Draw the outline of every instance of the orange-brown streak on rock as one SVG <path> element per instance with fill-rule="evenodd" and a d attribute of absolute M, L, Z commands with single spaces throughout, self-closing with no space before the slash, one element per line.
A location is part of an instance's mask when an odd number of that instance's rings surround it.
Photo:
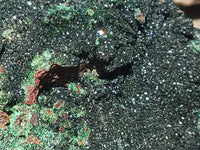
<path fill-rule="evenodd" d="M 20 123 L 20 116 L 17 116 L 16 121 L 15 120 L 14 124 L 17 125 Z"/>
<path fill-rule="evenodd" d="M 62 113 L 65 121 L 66 119 L 67 121 L 67 115 L 63 110 Z"/>
<path fill-rule="evenodd" d="M 27 101 L 24 103 L 27 105 L 32 105 L 36 103 L 37 103 L 37 98 L 39 93 L 44 89 L 49 89 L 52 87 L 65 86 L 69 81 L 77 79 L 80 76 L 86 71 L 87 67 L 88 66 L 84 63 L 80 63 L 79 65 L 70 67 L 64 67 L 59 65 L 55 63 L 53 63 L 48 71 L 44 70 L 45 69 L 39 70 L 34 74 L 35 80 L 35 86 L 31 86 L 29 85 L 24 87 L 27 89 Z"/>
<path fill-rule="evenodd" d="M 64 127 L 60 127 L 60 133 L 63 133 L 65 131 Z"/>
<path fill-rule="evenodd" d="M 63 102 L 62 100 L 60 101 L 56 104 L 55 103 L 54 107 L 58 108 L 62 106 Z"/>
<path fill-rule="evenodd" d="M 29 135 L 24 143 L 25 145 L 26 143 L 39 145 L 43 143 L 38 139 L 36 138 L 37 137 L 33 135 Z"/>
<path fill-rule="evenodd" d="M 4 67 L 0 66 L 0 74 L 4 74 L 5 72 L 5 71 Z"/>
<path fill-rule="evenodd" d="M 4 128 L 2 129 L 6 130 L 6 126 L 10 121 L 9 115 L 1 110 L 0 111 L 0 128 Z"/>
<path fill-rule="evenodd" d="M 27 99 L 25 103 L 27 105 L 32 105 L 36 103 L 37 103 L 37 99 L 39 92 L 39 88 L 38 90 L 36 86 L 32 86 L 28 85 L 24 87 L 27 89 Z"/>
<path fill-rule="evenodd" d="M 35 112 L 31 117 L 30 122 L 32 125 L 38 126 L 39 124 L 38 120 L 38 116 Z"/>

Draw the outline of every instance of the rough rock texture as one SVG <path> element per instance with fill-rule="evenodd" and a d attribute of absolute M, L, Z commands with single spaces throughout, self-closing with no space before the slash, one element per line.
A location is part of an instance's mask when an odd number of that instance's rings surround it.
<path fill-rule="evenodd" d="M 191 18 L 192 18 L 193 22 L 193 26 L 196 28 L 200 29 L 200 10 L 199 12 L 200 8 L 200 1 L 198 0 L 174 0 L 175 3 L 180 6 L 183 11 L 184 11 L 185 15 Z"/>
<path fill-rule="evenodd" d="M 39 70 L 34 74 L 35 80 L 35 85 L 31 86 L 32 85 L 26 85 L 25 87 L 27 90 L 27 99 L 25 103 L 27 105 L 32 105 L 38 102 L 37 99 L 38 97 L 40 92 L 45 89 L 49 89 L 53 87 L 63 86 L 67 86 L 68 82 L 69 82 L 76 79 L 81 75 L 83 74 L 86 69 L 86 64 L 84 63 L 79 64 L 78 66 L 72 67 L 64 67 L 55 63 L 53 64 L 52 64 L 49 70 Z"/>
<path fill-rule="evenodd" d="M 11 107 L 24 100 L 25 95 L 21 85 L 22 80 L 28 76 L 24 73 L 31 69 L 30 63 L 36 54 L 48 50 L 57 58 L 62 59 L 64 54 L 68 56 L 66 63 L 70 62 L 70 66 L 75 66 L 82 61 L 89 62 L 91 69 L 96 69 L 99 76 L 103 81 L 101 85 L 97 84 L 89 83 L 83 78 L 77 78 L 85 92 L 82 96 L 78 96 L 62 87 L 55 88 L 48 92 L 44 90 L 42 94 L 47 96 L 48 101 L 41 101 L 41 105 L 50 107 L 57 101 L 63 100 L 69 106 L 77 106 L 82 107 L 87 110 L 85 119 L 87 122 L 91 131 L 88 143 L 89 149 L 174 149 L 182 150 L 189 149 L 198 150 L 200 145 L 200 137 L 197 128 L 198 115 L 197 111 L 200 107 L 199 96 L 200 98 L 199 86 L 200 74 L 199 76 L 200 64 L 199 66 L 200 54 L 192 51 L 189 46 L 189 42 L 194 39 L 192 23 L 190 19 L 186 18 L 183 14 L 177 13 L 179 9 L 170 0 L 160 1 L 151 0 L 147 1 L 136 0 L 102 1 L 104 0 L 92 1 L 72 1 L 66 2 L 67 6 L 73 6 L 77 11 L 65 25 L 60 24 L 60 18 L 48 16 L 46 12 L 51 4 L 63 3 L 63 1 L 42 1 L 32 2 L 31 7 L 25 1 L 7 1 L 3 0 L 0 6 L 1 27 L 0 31 L 1 35 L 6 29 L 13 28 L 12 39 L 10 44 L 7 39 L 0 37 L 0 66 L 3 66 L 8 73 L 8 76 L 3 88 L 5 93 L 9 93 L 10 99 L 6 107 Z M 94 15 L 89 19 L 86 11 L 88 7 L 94 11 Z M 138 19 L 138 12 L 142 13 L 144 20 Z M 101 34 L 100 29 L 104 29 L 106 37 Z M 26 21 L 29 19 L 33 20 L 31 24 Z M 57 149 L 64 149 L 58 145 Z"/>
<path fill-rule="evenodd" d="M 10 121 L 9 115 L 3 111 L 1 109 L 0 112 L 0 128 L 3 128 L 5 131 L 7 127 L 6 126 Z"/>
<path fill-rule="evenodd" d="M 5 71 L 4 67 L 0 66 L 0 74 L 4 74 L 5 72 Z"/>

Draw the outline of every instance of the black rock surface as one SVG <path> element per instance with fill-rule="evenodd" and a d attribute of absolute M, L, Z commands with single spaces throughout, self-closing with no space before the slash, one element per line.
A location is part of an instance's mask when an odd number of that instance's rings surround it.
<path fill-rule="evenodd" d="M 69 1 L 66 5 L 74 7 L 75 12 L 71 17 L 69 22 L 63 22 L 68 25 L 65 26 L 60 18 L 49 16 L 46 13 L 51 5 L 65 2 L 63 1 L 42 1 L 32 2 L 31 6 L 27 5 L 27 1 L 16 1 L 12 0 L 8 1 L 2 0 L 0 7 L 0 35 L 7 29 L 13 29 L 12 38 L 11 42 L 7 39 L 1 36 L 0 39 L 0 65 L 4 67 L 8 73 L 6 82 L 3 87 L 4 91 L 10 94 L 10 100 L 6 107 L 11 107 L 24 100 L 25 94 L 21 87 L 22 80 L 28 76 L 24 73 L 31 68 L 30 63 L 36 54 L 40 54 L 45 50 L 51 51 L 54 55 L 54 57 L 62 59 L 64 54 L 68 56 L 66 63 L 72 66 L 76 65 L 80 62 L 84 61 L 89 63 L 90 69 L 96 69 L 99 76 L 104 82 L 102 86 L 86 83 L 81 77 L 79 81 L 86 92 L 83 96 L 78 98 L 69 92 L 66 92 L 64 87 L 59 88 L 60 92 L 55 97 L 55 94 L 47 95 L 50 101 L 54 102 L 61 97 L 66 101 L 82 106 L 87 110 L 85 121 L 86 120 L 91 130 L 90 136 L 88 141 L 89 145 L 89 149 L 148 149 L 160 150 L 163 149 L 172 149 L 183 150 L 187 149 L 198 150 L 200 146 L 200 141 L 199 130 L 197 129 L 198 115 L 197 111 L 200 107 L 200 103 L 199 99 L 200 95 L 199 87 L 200 81 L 200 54 L 193 51 L 189 46 L 189 42 L 194 39 L 193 34 L 194 33 L 191 21 L 182 14 L 178 13 L 178 8 L 169 0 L 165 0 L 164 2 L 152 0 L 148 1 L 133 0 L 105 1 L 101 0 L 92 2 Z M 89 7 L 94 10 L 95 15 L 88 19 L 88 15 L 85 11 Z M 139 9 L 142 13 L 144 21 L 138 20 L 137 15 Z M 91 18 L 95 20 L 89 29 L 88 23 Z M 105 36 L 98 33 L 101 30 L 105 31 Z M 55 33 L 55 29 L 60 29 L 60 31 Z M 31 25 L 26 21 L 32 20 Z M 49 105 L 42 102 L 41 105 Z"/>

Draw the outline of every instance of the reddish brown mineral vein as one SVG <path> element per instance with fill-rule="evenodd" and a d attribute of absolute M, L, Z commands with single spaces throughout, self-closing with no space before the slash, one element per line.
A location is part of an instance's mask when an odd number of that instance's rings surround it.
<path fill-rule="evenodd" d="M 5 72 L 5 70 L 3 66 L 0 66 L 0 74 L 4 74 Z"/>
<path fill-rule="evenodd" d="M 30 85 L 26 85 L 25 87 L 27 90 L 27 99 L 25 103 L 27 105 L 32 105 L 38 102 L 37 99 L 40 92 L 44 89 L 50 89 L 51 87 L 66 86 L 68 81 L 76 79 L 86 71 L 86 63 L 80 63 L 79 65 L 70 67 L 64 67 L 54 63 L 54 65 L 53 63 L 48 71 L 47 71 L 43 69 L 38 71 L 34 73 L 35 80 L 35 84 L 34 86 Z"/>

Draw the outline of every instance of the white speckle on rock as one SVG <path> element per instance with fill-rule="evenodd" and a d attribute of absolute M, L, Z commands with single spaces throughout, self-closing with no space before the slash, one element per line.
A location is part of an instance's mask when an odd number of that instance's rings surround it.
<path fill-rule="evenodd" d="M 29 1 L 26 3 L 30 6 L 33 4 L 31 3 L 33 2 Z"/>

